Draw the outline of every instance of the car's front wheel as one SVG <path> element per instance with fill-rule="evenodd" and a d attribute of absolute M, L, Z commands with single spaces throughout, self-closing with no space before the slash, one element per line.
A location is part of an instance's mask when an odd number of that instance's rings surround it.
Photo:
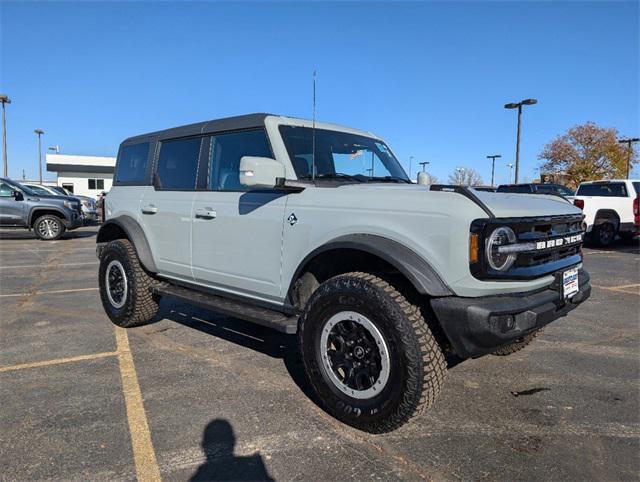
<path fill-rule="evenodd" d="M 125 239 L 108 242 L 101 252 L 99 272 L 99 285 L 101 300 L 106 313 L 114 324 L 126 328 L 146 324 L 156 315 L 158 308 L 158 301 L 151 292 L 150 289 L 157 281 L 145 271 L 131 242 Z"/>
<path fill-rule="evenodd" d="M 49 241 L 58 239 L 63 235 L 66 230 L 66 227 L 60 218 L 54 215 L 47 214 L 37 218 L 33 225 L 34 232 L 39 239 Z"/>
<path fill-rule="evenodd" d="M 334 277 L 323 283 L 313 294 L 300 321 L 299 340 L 306 371 L 312 386 L 327 410 L 338 419 L 359 429 L 374 433 L 388 432 L 397 428 L 432 404 L 440 391 L 447 370 L 444 356 L 418 308 L 410 303 L 398 290 L 384 280 L 368 273 L 349 273 Z"/>

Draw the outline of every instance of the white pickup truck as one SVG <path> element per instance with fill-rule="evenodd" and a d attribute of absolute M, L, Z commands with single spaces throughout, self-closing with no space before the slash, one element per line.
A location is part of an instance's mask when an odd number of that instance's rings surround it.
<path fill-rule="evenodd" d="M 639 210 L 640 194 L 640 180 L 604 180 L 585 182 L 580 184 L 573 199 L 574 205 L 582 209 L 585 216 L 585 221 L 591 241 L 603 247 L 612 245 L 618 233 L 622 238 L 631 239 L 638 237 L 640 230 L 640 214 Z"/>

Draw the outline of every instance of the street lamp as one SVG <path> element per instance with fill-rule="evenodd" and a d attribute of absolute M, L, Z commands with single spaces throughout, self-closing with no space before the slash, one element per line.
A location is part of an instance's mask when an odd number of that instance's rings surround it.
<path fill-rule="evenodd" d="M 34 132 L 38 137 L 38 142 L 39 170 L 39 183 L 42 184 L 42 158 L 41 141 L 41 137 L 44 133 L 44 131 L 40 129 L 35 129 Z"/>
<path fill-rule="evenodd" d="M 2 115 L 3 137 L 3 153 L 4 173 L 4 177 L 8 177 L 8 170 L 7 151 L 6 128 L 6 124 L 5 105 L 11 103 L 11 101 L 6 94 L 0 94 L 0 103 L 2 103 Z"/>
<path fill-rule="evenodd" d="M 500 158 L 503 156 L 499 155 L 490 155 L 486 156 L 488 159 L 492 159 L 492 170 L 491 183 L 491 187 L 495 186 L 494 185 L 494 184 L 495 162 L 496 158 Z"/>
<path fill-rule="evenodd" d="M 537 99 L 525 99 L 517 103 L 510 103 L 503 105 L 507 109 L 518 109 L 517 132 L 516 154 L 515 169 L 515 183 L 518 184 L 519 174 L 519 161 L 520 139 L 521 125 L 522 105 L 533 105 L 537 103 Z"/>
<path fill-rule="evenodd" d="M 419 163 L 422 167 L 422 172 L 425 172 L 425 166 L 430 164 L 430 162 L 428 161 L 424 161 Z"/>
<path fill-rule="evenodd" d="M 626 139 L 620 139 L 619 138 L 618 143 L 626 143 L 628 147 L 628 153 L 626 173 L 626 178 L 629 179 L 630 175 L 631 165 L 632 143 L 640 142 L 640 138 L 628 138 Z"/>
<path fill-rule="evenodd" d="M 412 172 L 412 162 L 414 158 L 414 156 L 409 156 L 409 177 L 411 180 Z"/>
<path fill-rule="evenodd" d="M 506 166 L 509 167 L 509 184 L 511 184 L 512 174 L 512 170 L 514 166 L 515 165 L 511 163 Z"/>
<path fill-rule="evenodd" d="M 459 178 L 459 185 L 461 185 L 462 187 L 464 180 L 464 173 L 465 169 L 463 168 L 456 168 L 455 170 L 459 173 L 461 173 L 461 175 Z"/>

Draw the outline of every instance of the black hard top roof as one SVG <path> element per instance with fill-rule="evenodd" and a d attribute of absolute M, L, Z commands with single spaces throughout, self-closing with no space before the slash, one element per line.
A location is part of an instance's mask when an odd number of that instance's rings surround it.
<path fill-rule="evenodd" d="M 264 127 L 264 121 L 266 117 L 273 114 L 261 113 L 252 113 L 243 115 L 211 120 L 157 131 L 139 135 L 126 139 L 123 144 L 142 141 L 155 136 L 159 139 L 168 139 L 210 133 Z"/>

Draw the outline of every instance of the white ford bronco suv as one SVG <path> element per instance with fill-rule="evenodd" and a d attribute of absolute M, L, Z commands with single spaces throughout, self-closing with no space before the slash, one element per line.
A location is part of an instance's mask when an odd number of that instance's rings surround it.
<path fill-rule="evenodd" d="M 489 193 L 462 187 L 412 184 L 385 141 L 370 133 L 336 125 L 265 114 L 252 114 L 189 125 L 129 138 L 119 148 L 113 188 L 106 200 L 106 219 L 97 236 L 100 296 L 106 313 L 117 326 L 132 327 L 153 321 L 161 297 L 171 297 L 298 336 L 301 355 L 311 385 L 327 410 L 337 418 L 364 431 L 380 433 L 399 427 L 435 401 L 447 373 L 446 353 L 462 358 L 511 353 L 527 345 L 542 327 L 572 310 L 590 296 L 589 276 L 582 268 L 583 215 L 579 209 L 557 196 Z"/>

